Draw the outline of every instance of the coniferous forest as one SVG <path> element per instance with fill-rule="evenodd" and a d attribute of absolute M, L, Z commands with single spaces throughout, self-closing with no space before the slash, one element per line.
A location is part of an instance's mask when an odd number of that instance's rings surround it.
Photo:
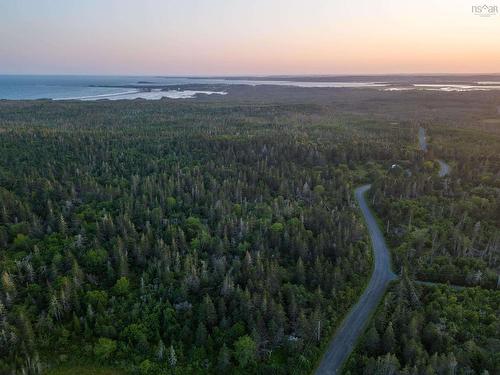
<path fill-rule="evenodd" d="M 0 101 L 0 374 L 67 374 L 77 368 L 95 369 L 95 374 L 312 374 L 332 334 L 365 288 L 373 267 L 370 239 L 352 192 L 358 185 L 372 183 L 369 200 L 391 249 L 397 280 L 392 284 L 343 371 L 350 374 L 494 374 L 500 372 L 500 303 L 499 280 L 500 256 L 500 120 L 498 94 L 422 92 L 395 93 L 364 89 L 234 88 L 226 98 L 148 101 Z M 418 148 L 417 133 L 422 125 L 428 132 L 430 149 L 426 154 Z M 439 178 L 437 158 L 448 161 L 452 173 Z M 476 104 L 466 114 L 463 102 Z"/>

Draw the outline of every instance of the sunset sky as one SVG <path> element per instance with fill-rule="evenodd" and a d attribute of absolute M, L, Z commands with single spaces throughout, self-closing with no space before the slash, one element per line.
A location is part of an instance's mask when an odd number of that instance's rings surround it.
<path fill-rule="evenodd" d="M 500 13 L 489 17 L 480 17 L 472 13 L 472 6 L 485 3 L 500 6 L 500 0 L 425 0 L 419 1 L 315 0 L 0 0 L 0 74 L 163 74 L 168 75 L 307 74 L 414 73 L 435 73 L 500 72 Z"/>

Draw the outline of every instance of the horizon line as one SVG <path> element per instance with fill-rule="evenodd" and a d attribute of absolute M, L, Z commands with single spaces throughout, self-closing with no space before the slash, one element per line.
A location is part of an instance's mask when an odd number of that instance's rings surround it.
<path fill-rule="evenodd" d="M 276 77 L 341 77 L 380 76 L 460 76 L 483 75 L 500 75 L 500 72 L 472 72 L 462 73 L 444 72 L 424 72 L 402 73 L 311 73 L 295 73 L 291 74 L 281 73 L 258 74 L 254 73 L 226 74 L 190 74 L 152 74 L 130 73 L 121 74 L 117 73 L 112 73 L 108 74 L 104 73 L 4 73 L 0 72 L 0 76 L 94 76 L 139 77 L 174 78 L 215 78 L 222 77 L 227 78 L 250 77 L 259 77 L 263 78 Z"/>

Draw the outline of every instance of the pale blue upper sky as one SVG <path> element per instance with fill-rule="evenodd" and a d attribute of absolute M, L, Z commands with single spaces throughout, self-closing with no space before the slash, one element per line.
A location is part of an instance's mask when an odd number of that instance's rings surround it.
<path fill-rule="evenodd" d="M 338 1 L 330 0 L 127 0 L 0 0 L 0 73 L 159 74 L 273 74 L 463 72 L 500 72 L 500 14 L 485 18 L 472 14 L 471 8 L 477 0 L 428 0 L 418 1 L 388 0 L 381 2 L 362 0 Z M 500 6 L 500 0 L 481 0 L 487 3 Z"/>

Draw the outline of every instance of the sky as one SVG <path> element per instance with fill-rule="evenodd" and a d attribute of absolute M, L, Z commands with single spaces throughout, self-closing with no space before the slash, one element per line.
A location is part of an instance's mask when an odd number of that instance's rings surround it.
<path fill-rule="evenodd" d="M 149 75 L 336 74 L 435 73 L 500 73 L 500 14 L 484 17 L 472 14 L 472 6 L 486 3 L 500 8 L 500 0 L 341 0 L 0 0 L 0 74 L 126 74 Z"/>

